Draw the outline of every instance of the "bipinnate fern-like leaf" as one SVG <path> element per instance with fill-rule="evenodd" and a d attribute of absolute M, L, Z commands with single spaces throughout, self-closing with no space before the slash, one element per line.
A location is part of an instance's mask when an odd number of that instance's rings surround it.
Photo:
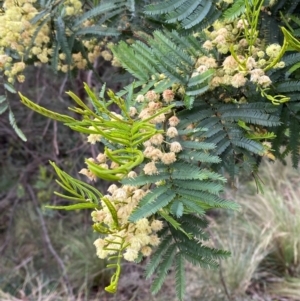
<path fill-rule="evenodd" d="M 152 293 L 155 294 L 160 290 L 171 267 L 173 263 L 176 252 L 176 249 L 171 243 L 162 258 L 159 266 L 159 270 L 157 271 L 156 276 L 152 284 L 151 289 Z"/>
<path fill-rule="evenodd" d="M 33 102 L 20 93 L 19 92 L 20 99 L 22 103 L 32 110 L 42 115 L 55 120 L 66 123 L 70 122 L 74 122 L 77 121 L 73 118 L 67 115 L 60 114 L 46 109 Z"/>
<path fill-rule="evenodd" d="M 27 139 L 22 130 L 18 127 L 16 122 L 15 117 L 12 110 L 9 107 L 9 120 L 10 124 L 15 132 L 18 136 L 20 138 L 24 141 L 25 141 L 26 143 Z"/>
<path fill-rule="evenodd" d="M 174 262 L 175 268 L 176 294 L 179 300 L 183 300 L 185 291 L 185 262 L 188 261 L 195 265 L 203 266 L 212 268 L 217 267 L 216 259 L 229 257 L 229 253 L 224 251 L 206 247 L 195 237 L 199 237 L 199 229 L 201 233 L 206 226 L 206 223 L 201 219 L 191 215 L 193 226 L 190 225 L 189 217 L 182 216 L 182 219 L 178 219 L 184 232 L 174 230 L 172 227 L 166 227 L 160 235 L 162 241 L 151 257 L 150 261 L 146 267 L 146 277 L 148 278 L 154 274 L 156 275 L 151 288 L 153 293 L 156 293 L 160 288 L 168 271 Z M 183 233 L 185 232 L 190 234 L 192 238 Z"/>
<path fill-rule="evenodd" d="M 202 94 L 207 91 L 209 87 L 208 83 L 215 71 L 209 70 L 200 75 L 194 76 L 195 66 L 198 57 L 202 53 L 197 40 L 193 36 L 182 37 L 174 31 L 170 31 L 164 30 L 163 32 L 157 31 L 153 32 L 153 37 L 148 39 L 147 44 L 139 41 L 130 46 L 123 42 L 112 48 L 113 53 L 119 60 L 124 68 L 138 79 L 140 84 L 146 84 L 145 92 L 153 87 L 155 91 L 160 93 L 171 86 L 175 83 L 187 86 L 186 95 L 192 98 Z M 161 74 L 168 77 L 164 79 L 158 80 Z M 139 92 L 144 93 L 143 90 Z"/>
<path fill-rule="evenodd" d="M 249 124 L 270 127 L 274 127 L 280 125 L 280 121 L 275 108 L 270 104 L 261 102 L 242 104 L 224 104 L 209 98 L 206 102 L 196 100 L 191 110 L 184 110 L 177 114 L 180 121 L 178 127 L 181 131 L 193 124 L 194 132 L 189 137 L 191 141 L 182 141 L 183 145 L 189 143 L 190 145 L 197 144 L 194 140 L 198 140 L 202 142 L 215 144 L 215 148 L 209 155 L 218 155 L 221 159 L 219 162 L 215 161 L 217 167 L 218 164 L 228 169 L 235 170 L 230 167 L 231 164 L 235 165 L 234 157 L 242 154 L 249 159 L 252 154 L 263 155 L 264 148 L 261 142 L 247 138 L 247 132 L 239 126 L 239 121 L 243 121 Z M 198 127 L 200 129 L 206 128 L 208 131 L 197 131 Z M 256 161 L 252 161 L 254 165 Z M 201 155 L 196 154 L 196 157 Z"/>
<path fill-rule="evenodd" d="M 111 1 L 101 1 L 99 5 L 92 8 L 93 9 L 88 10 L 82 15 L 78 18 L 76 20 L 73 25 L 75 27 L 79 26 L 81 24 L 85 21 L 92 18 L 100 16 L 103 14 L 110 12 L 125 5 L 126 2 L 122 0 L 113 0 Z"/>
<path fill-rule="evenodd" d="M 134 211 L 131 215 L 129 220 L 133 222 L 137 221 L 143 218 L 153 215 L 173 201 L 176 196 L 176 193 L 171 190 L 161 194 L 152 201 L 149 202 L 140 207 Z"/>
<path fill-rule="evenodd" d="M 206 27 L 208 18 L 212 22 L 217 19 L 220 13 L 216 7 L 214 1 L 210 0 L 176 0 L 172 1 L 170 0 L 168 1 L 162 1 L 154 4 L 150 4 L 145 7 L 145 14 L 151 16 L 157 17 L 161 21 L 170 24 L 179 23 L 180 25 L 185 31 L 190 30 L 200 29 Z"/>
<path fill-rule="evenodd" d="M 60 169 L 54 162 L 50 162 L 60 180 L 61 181 L 56 181 L 63 189 L 69 193 L 68 195 L 64 195 L 60 193 L 55 193 L 58 195 L 66 199 L 78 202 L 86 202 L 87 200 L 97 206 L 99 205 L 100 201 L 103 196 L 98 189 L 84 182 L 74 178 L 69 175 L 65 172 Z"/>
<path fill-rule="evenodd" d="M 236 20 L 236 18 L 240 16 L 245 10 L 245 1 L 243 0 L 236 0 L 238 1 L 234 1 L 230 7 L 225 10 L 222 16 L 227 20 L 230 21 Z"/>

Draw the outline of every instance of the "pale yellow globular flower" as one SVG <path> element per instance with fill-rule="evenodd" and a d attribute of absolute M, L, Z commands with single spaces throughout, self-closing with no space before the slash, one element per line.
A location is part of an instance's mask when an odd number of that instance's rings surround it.
<path fill-rule="evenodd" d="M 95 244 L 96 248 L 103 249 L 107 244 L 107 242 L 103 239 L 101 238 L 96 239 L 94 242 L 94 246 Z"/>
<path fill-rule="evenodd" d="M 212 42 L 209 40 L 207 40 L 207 42 L 206 40 L 202 46 L 204 49 L 208 50 L 208 51 L 213 49 L 213 47 L 214 47 Z"/>
<path fill-rule="evenodd" d="M 148 246 L 145 246 L 141 248 L 141 253 L 144 254 L 142 255 L 147 257 L 150 256 L 152 252 L 152 248 Z"/>
<path fill-rule="evenodd" d="M 146 192 L 142 189 L 136 189 L 133 193 L 133 199 L 135 199 L 137 201 L 141 200 L 147 193 L 148 192 Z"/>
<path fill-rule="evenodd" d="M 208 70 L 208 67 L 204 65 L 201 65 L 195 70 L 201 74 Z"/>
<path fill-rule="evenodd" d="M 71 16 L 74 15 L 75 11 L 75 8 L 71 6 L 67 6 L 65 9 L 66 13 L 67 16 Z"/>
<path fill-rule="evenodd" d="M 17 75 L 17 79 L 19 83 L 23 83 L 25 80 L 25 76 L 23 75 Z"/>
<path fill-rule="evenodd" d="M 223 65 L 223 68 L 226 74 L 233 74 L 238 68 L 238 63 L 232 55 L 228 56 L 227 56 L 224 61 L 222 65 Z"/>
<path fill-rule="evenodd" d="M 228 33 L 228 31 L 226 27 L 223 27 L 217 30 L 217 35 L 221 35 L 226 36 Z"/>
<path fill-rule="evenodd" d="M 112 63 L 111 61 L 112 66 L 117 67 L 122 67 L 121 62 L 115 57 L 113 57 Z"/>
<path fill-rule="evenodd" d="M 148 108 L 143 109 L 140 113 L 139 116 L 140 119 L 144 120 L 150 117 L 151 117 L 150 113 Z"/>
<path fill-rule="evenodd" d="M 107 159 L 107 156 L 105 154 L 101 153 L 100 152 L 96 158 L 99 163 L 105 163 Z"/>
<path fill-rule="evenodd" d="M 248 27 L 248 23 L 247 20 L 243 19 L 239 19 L 241 20 L 238 20 L 236 27 L 236 28 L 240 29 L 244 29 L 246 25 L 246 27 Z"/>
<path fill-rule="evenodd" d="M 168 128 L 166 134 L 169 138 L 173 138 L 177 136 L 178 136 L 178 132 L 176 128 L 171 126 L 171 127 Z"/>
<path fill-rule="evenodd" d="M 143 153 L 146 158 L 150 158 L 151 156 L 152 151 L 156 148 L 151 145 L 149 146 L 147 146 L 144 151 Z"/>
<path fill-rule="evenodd" d="M 174 100 L 174 96 L 175 96 L 173 91 L 169 89 L 168 89 L 164 91 L 163 92 L 162 97 L 163 95 L 163 100 L 168 103 L 172 102 Z"/>
<path fill-rule="evenodd" d="M 170 142 L 169 148 L 170 146 L 170 151 L 176 153 L 180 152 L 182 149 L 182 147 L 180 143 L 176 141 L 171 143 Z"/>
<path fill-rule="evenodd" d="M 105 212 L 104 214 L 103 210 L 96 210 L 91 213 L 91 214 L 93 222 L 103 222 L 103 221 L 105 217 Z"/>
<path fill-rule="evenodd" d="M 263 68 L 267 63 L 268 62 L 264 59 L 260 59 L 260 61 L 259 59 L 257 63 L 258 67 Z"/>
<path fill-rule="evenodd" d="M 129 196 L 133 193 L 136 188 L 135 186 L 127 185 L 123 185 L 122 188 L 126 193 L 128 197 Z"/>
<path fill-rule="evenodd" d="M 161 114 L 157 116 L 151 120 L 150 119 L 150 123 L 157 124 L 159 124 L 165 121 L 166 117 L 165 118 L 165 114 Z"/>
<path fill-rule="evenodd" d="M 280 69 L 285 67 L 285 62 L 283 61 L 281 61 L 277 63 L 274 67 L 275 68 L 280 68 Z"/>
<path fill-rule="evenodd" d="M 233 35 L 237 35 L 239 32 L 240 31 L 236 28 L 233 28 L 231 32 Z"/>
<path fill-rule="evenodd" d="M 144 166 L 143 170 L 146 175 L 149 175 L 158 174 L 158 171 L 154 161 L 152 161 L 148 163 Z"/>
<path fill-rule="evenodd" d="M 32 54 L 37 55 L 41 53 L 42 53 L 42 49 L 39 47 L 34 46 L 33 48 L 32 46 L 31 52 Z"/>
<path fill-rule="evenodd" d="M 154 148 L 149 155 L 149 157 L 153 162 L 154 160 L 154 162 L 159 160 L 162 156 L 163 155 L 160 149 Z"/>
<path fill-rule="evenodd" d="M 226 37 L 223 35 L 217 35 L 215 39 L 214 38 L 213 43 L 215 43 L 216 44 L 218 48 L 222 47 L 226 45 Z"/>
<path fill-rule="evenodd" d="M 84 168 L 80 170 L 79 173 L 84 175 L 88 177 L 90 179 L 88 180 L 95 181 L 97 180 L 97 176 L 94 174 L 89 170 L 85 168 Z"/>
<path fill-rule="evenodd" d="M 66 65 L 62 65 L 60 69 L 63 73 L 67 73 L 69 70 L 69 65 L 65 64 Z"/>
<path fill-rule="evenodd" d="M 176 156 L 174 152 L 170 152 L 168 153 L 164 153 L 161 158 L 161 160 L 164 164 L 168 165 L 174 163 L 176 160 Z"/>
<path fill-rule="evenodd" d="M 160 238 L 155 234 L 151 235 L 150 236 L 150 241 L 149 243 L 153 246 L 158 246 L 160 242 Z"/>
<path fill-rule="evenodd" d="M 143 143 L 143 144 L 145 148 L 146 148 L 152 145 L 150 141 L 148 140 Z"/>
<path fill-rule="evenodd" d="M 72 54 L 73 62 L 74 60 L 74 65 L 79 69 L 85 69 L 85 68 L 87 65 L 87 60 L 83 58 L 82 54 L 83 53 L 80 52 Z"/>
<path fill-rule="evenodd" d="M 134 107 L 130 107 L 129 109 L 129 113 L 130 117 L 134 117 L 137 113 L 137 109 Z"/>
<path fill-rule="evenodd" d="M 231 84 L 233 87 L 238 88 L 244 86 L 247 80 L 242 73 L 238 73 L 236 74 L 232 77 Z"/>
<path fill-rule="evenodd" d="M 127 195 L 126 191 L 122 188 L 118 188 L 118 189 L 114 191 L 113 196 L 113 198 L 119 201 L 125 201 L 127 199 Z"/>
<path fill-rule="evenodd" d="M 263 58 L 265 56 L 265 52 L 261 50 L 262 51 L 258 51 L 257 54 L 258 58 Z"/>
<path fill-rule="evenodd" d="M 258 68 L 256 69 L 251 70 L 250 75 L 251 73 L 250 80 L 251 81 L 255 83 L 257 83 L 260 77 L 264 75 L 264 71 L 261 69 Z"/>
<path fill-rule="evenodd" d="M 149 220 L 147 218 L 143 218 L 139 220 L 135 223 L 136 225 L 136 229 L 141 233 L 148 233 L 148 235 L 152 231 L 150 226 L 149 224 Z"/>
<path fill-rule="evenodd" d="M 159 95 L 153 90 L 151 90 L 147 92 L 145 96 L 145 98 L 149 101 L 157 101 L 159 99 Z"/>
<path fill-rule="evenodd" d="M 150 144 L 156 145 L 160 145 L 162 144 L 164 140 L 164 136 L 161 134 L 159 133 L 154 135 L 148 140 L 152 143 Z"/>
<path fill-rule="evenodd" d="M 152 111 L 154 112 L 152 113 L 156 113 L 156 110 L 162 107 L 162 104 L 158 102 L 153 101 L 149 101 L 148 106 L 148 108 Z"/>
<path fill-rule="evenodd" d="M 101 52 L 101 54 L 104 60 L 109 61 L 111 61 L 113 57 L 111 53 L 109 51 L 105 50 Z"/>
<path fill-rule="evenodd" d="M 138 103 L 144 102 L 145 98 L 142 94 L 138 94 L 140 95 L 137 95 L 136 100 Z"/>
<path fill-rule="evenodd" d="M 128 178 L 133 178 L 137 177 L 137 173 L 134 171 L 130 171 L 127 175 Z"/>
<path fill-rule="evenodd" d="M 163 222 L 159 220 L 153 220 L 151 223 L 151 229 L 156 232 L 161 230 L 163 227 Z"/>
<path fill-rule="evenodd" d="M 111 112 L 112 115 L 119 119 L 123 120 L 124 118 L 122 115 L 115 112 Z M 111 120 L 115 120 L 115 118 L 111 117 Z"/>
<path fill-rule="evenodd" d="M 252 57 L 248 57 L 246 62 L 246 66 L 248 70 L 250 70 L 254 69 L 257 65 L 257 64 L 254 58 Z"/>
<path fill-rule="evenodd" d="M 118 188 L 119 187 L 115 184 L 113 184 L 109 186 L 107 190 L 110 194 L 113 194 Z"/>
<path fill-rule="evenodd" d="M 113 169 L 115 169 L 119 167 L 119 164 L 113 161 L 114 162 L 111 162 L 110 168 Z"/>
<path fill-rule="evenodd" d="M 281 50 L 281 46 L 278 44 L 273 44 L 269 45 L 266 49 L 266 53 L 269 57 L 274 58 L 278 56 Z"/>
<path fill-rule="evenodd" d="M 88 134 L 88 138 L 87 141 L 92 144 L 96 144 L 94 143 L 99 142 L 101 141 L 101 135 L 97 134 L 90 134 L 89 136 Z"/>
<path fill-rule="evenodd" d="M 216 68 L 218 64 L 217 63 L 215 59 L 216 58 L 210 57 L 209 57 L 204 61 L 204 65 L 208 67 L 209 68 Z"/>
<path fill-rule="evenodd" d="M 138 251 L 134 249 L 128 248 L 127 247 L 126 251 L 123 256 L 125 260 L 130 261 L 128 262 L 132 262 L 135 261 L 138 257 Z"/>
<path fill-rule="evenodd" d="M 173 116 L 168 119 L 169 124 L 171 127 L 175 127 L 179 124 L 180 120 L 175 116 Z"/>
<path fill-rule="evenodd" d="M 231 85 L 232 83 L 232 78 L 234 77 L 228 74 L 225 74 L 221 79 L 221 83 L 225 85 Z"/>
<path fill-rule="evenodd" d="M 271 80 L 267 75 L 265 75 L 261 76 L 258 80 L 258 84 L 265 88 L 271 85 L 272 81 Z"/>
<path fill-rule="evenodd" d="M 249 45 L 247 40 L 244 38 L 245 39 L 241 39 L 239 42 L 239 46 L 245 48 L 249 46 L 247 45 Z"/>
<path fill-rule="evenodd" d="M 109 168 L 108 164 L 104 163 L 100 164 L 99 165 L 99 166 L 105 169 L 109 169 Z"/>

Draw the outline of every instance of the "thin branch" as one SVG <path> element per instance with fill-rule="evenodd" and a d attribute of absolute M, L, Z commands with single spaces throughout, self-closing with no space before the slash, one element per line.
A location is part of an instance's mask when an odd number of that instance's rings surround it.
<path fill-rule="evenodd" d="M 219 258 L 219 277 L 224 290 L 226 296 L 229 301 L 234 301 L 231 295 L 230 294 L 226 284 L 225 279 L 223 274 L 222 263 L 221 265 L 221 261 Z M 208 231 L 212 241 L 215 247 L 216 249 L 217 247 L 217 241 L 214 236 L 211 230 L 208 227 L 207 231 Z"/>
<path fill-rule="evenodd" d="M 68 290 L 69 295 L 71 296 L 72 300 L 74 300 L 74 295 L 73 295 L 69 279 L 67 275 L 66 267 L 65 266 L 62 259 L 60 257 L 56 251 L 53 246 L 49 235 L 48 232 L 44 218 L 40 210 L 39 211 L 39 206 L 35 195 L 31 186 L 30 185 L 26 185 L 27 190 L 29 194 L 36 209 L 40 222 L 43 234 L 43 239 L 47 247 L 56 260 L 62 272 L 62 274 L 63 280 Z"/>

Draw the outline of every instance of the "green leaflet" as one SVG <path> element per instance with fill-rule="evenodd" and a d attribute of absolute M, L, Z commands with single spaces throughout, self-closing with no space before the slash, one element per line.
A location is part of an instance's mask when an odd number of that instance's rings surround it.
<path fill-rule="evenodd" d="M 183 300 L 184 299 L 186 283 L 185 280 L 185 270 L 184 259 L 182 255 L 183 254 L 177 253 L 175 257 L 175 278 L 176 292 L 179 299 L 179 300 Z"/>
<path fill-rule="evenodd" d="M 98 205 L 102 196 L 102 195 L 99 191 L 99 190 L 88 184 L 72 177 L 65 172 L 60 169 L 54 162 L 50 162 L 50 163 L 55 170 L 57 174 L 61 181 L 57 181 L 58 184 L 72 195 L 75 197 L 71 197 L 68 195 L 64 195 L 56 193 L 56 194 L 61 196 L 65 198 L 80 201 L 89 200 L 95 204 L 96 205 Z"/>
<path fill-rule="evenodd" d="M 160 195 L 157 198 L 150 202 L 134 210 L 129 219 L 130 221 L 134 222 L 145 217 L 151 216 L 166 206 L 174 199 L 176 195 L 175 192 L 171 191 L 167 191 L 167 192 Z"/>
<path fill-rule="evenodd" d="M 213 15 L 216 10 L 213 2 L 209 0 L 175 0 L 173 1 L 163 1 L 159 3 L 155 4 L 151 4 L 146 7 L 145 13 L 148 15 L 154 15 L 158 16 L 162 14 L 164 22 L 169 23 L 174 23 L 178 22 L 182 28 L 186 30 L 193 29 L 201 27 L 205 27 L 206 22 L 209 17 Z"/>
<path fill-rule="evenodd" d="M 176 247 L 175 249 L 173 245 L 170 245 L 169 247 L 162 258 L 161 262 L 160 263 L 160 267 L 157 273 L 156 277 L 153 282 L 151 288 L 152 293 L 155 294 L 160 290 L 163 283 L 167 275 L 167 274 L 171 267 L 173 263 L 176 252 Z"/>
<path fill-rule="evenodd" d="M 32 110 L 33 110 L 40 114 L 52 119 L 60 121 L 65 123 L 69 122 L 73 122 L 76 120 L 71 117 L 48 110 L 34 103 L 24 96 L 19 92 L 19 95 L 21 99 L 21 102 Z"/>
<path fill-rule="evenodd" d="M 89 209 L 93 209 L 97 208 L 97 205 L 92 203 L 78 203 L 78 204 L 62 206 L 46 206 L 44 207 L 50 209 L 65 210 L 74 210 Z"/>

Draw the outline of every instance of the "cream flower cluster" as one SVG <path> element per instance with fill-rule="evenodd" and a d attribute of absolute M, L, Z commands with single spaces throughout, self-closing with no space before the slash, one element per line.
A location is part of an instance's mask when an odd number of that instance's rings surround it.
<path fill-rule="evenodd" d="M 50 21 L 42 24 L 43 19 L 35 23 L 30 22 L 39 12 L 38 7 L 39 5 L 36 0 L 5 0 L 3 4 L 4 11 L 0 16 L 0 69 L 7 78 L 8 82 L 12 83 L 16 80 L 22 83 L 25 79 L 24 72 L 26 65 L 24 61 L 25 57 L 33 60 L 35 65 L 48 64 L 51 60 L 54 54 L 51 48 L 50 41 L 52 33 L 50 27 Z M 119 66 L 118 62 L 113 60 L 112 54 L 109 50 L 105 50 L 106 41 L 99 42 L 94 38 L 89 40 L 84 40 L 83 43 L 87 50 L 88 56 L 86 59 L 81 52 L 73 53 L 70 58 L 63 52 L 59 52 L 57 60 L 57 70 L 66 73 L 74 68 L 83 69 L 87 68 L 88 62 L 93 63 L 101 56 L 106 60 L 111 61 L 114 65 Z M 60 3 L 62 10 L 62 16 L 67 19 L 80 16 L 83 12 L 81 0 L 67 0 Z M 83 27 L 92 26 L 93 22 L 89 20 L 82 25 Z M 70 30 L 66 27 L 66 35 L 70 35 Z M 12 52 L 14 55 L 10 56 L 7 54 Z"/>
<path fill-rule="evenodd" d="M 203 56 L 198 59 L 193 76 L 200 74 L 211 68 L 216 69 L 216 72 L 210 83 L 211 89 L 215 88 L 222 85 L 232 86 L 238 88 L 243 86 L 249 81 L 264 89 L 270 86 L 271 80 L 265 73 L 266 68 L 278 57 L 281 51 L 281 46 L 277 44 L 272 44 L 265 47 L 258 37 L 254 42 L 254 45 L 249 45 L 244 33 L 245 27 L 250 30 L 246 19 L 240 19 L 230 23 L 226 22 L 216 21 L 213 25 L 213 30 L 205 30 L 207 39 L 202 46 L 208 52 L 215 49 L 220 53 L 226 56 L 222 63 L 218 65 L 212 56 Z M 275 64 L 273 68 L 282 68 L 285 66 L 283 60 Z"/>
<path fill-rule="evenodd" d="M 6 0 L 3 5 L 4 13 L 0 15 L 0 53 L 1 57 L 0 70 L 4 71 L 5 76 L 8 78 L 8 82 L 14 82 L 15 78 L 20 82 L 23 82 L 25 78 L 22 74 L 26 66 L 22 59 L 29 46 L 29 57 L 36 56 L 41 63 L 48 63 L 48 58 L 51 53 L 51 49 L 48 49 L 47 45 L 50 40 L 50 27 L 45 23 L 37 34 L 35 32 L 37 27 L 41 24 L 31 24 L 30 21 L 39 11 L 34 7 L 35 0 L 31 1 L 25 0 L 13 1 L 15 0 Z M 21 56 L 20 57 L 21 61 L 15 63 L 12 58 L 6 58 L 3 65 L 3 59 L 6 55 L 7 48 Z M 34 33 L 36 34 L 33 44 L 32 40 Z"/>
<path fill-rule="evenodd" d="M 155 164 L 159 161 L 166 165 L 173 164 L 176 160 L 176 154 L 182 150 L 180 143 L 176 141 L 171 141 L 178 136 L 178 132 L 176 128 L 180 120 L 175 116 L 171 116 L 166 123 L 167 127 L 164 134 L 159 133 L 153 136 L 143 144 L 145 148 L 143 153 L 145 157 L 151 160 L 144 166 L 143 170 L 146 175 L 151 175 L 159 173 Z M 146 119 L 155 114 L 158 109 L 162 108 L 165 104 L 169 104 L 174 100 L 175 94 L 172 90 L 168 89 L 163 91 L 162 95 L 158 94 L 153 90 L 148 91 L 145 95 L 137 95 L 136 102 L 145 104 L 139 115 L 142 120 Z M 159 125 L 166 121 L 166 114 L 160 114 L 150 121 L 160 126 Z"/>
<path fill-rule="evenodd" d="M 156 233 L 163 228 L 163 223 L 159 220 L 154 219 L 150 220 L 143 218 L 134 223 L 128 221 L 129 217 L 140 201 L 148 192 L 147 190 L 127 185 L 119 187 L 113 183 L 108 189 L 109 194 L 106 195 L 102 198 L 110 202 L 114 207 L 117 212 L 118 222 L 119 224 L 117 229 L 109 209 L 106 204 L 106 202 L 102 200 L 102 209 L 100 210 L 93 211 L 91 215 L 94 223 L 99 223 L 109 229 L 109 234 L 104 238 L 99 238 L 93 243 L 96 247 L 98 257 L 104 259 L 116 253 L 120 250 L 122 250 L 124 259 L 128 261 L 133 261 L 137 259 L 140 252 L 144 256 L 148 256 L 152 253 L 152 248 L 156 246 L 160 243 L 160 240 Z"/>
<path fill-rule="evenodd" d="M 81 13 L 82 11 L 82 2 L 79 0 L 68 0 L 64 2 L 64 6 L 65 14 L 68 16 L 75 16 Z"/>

